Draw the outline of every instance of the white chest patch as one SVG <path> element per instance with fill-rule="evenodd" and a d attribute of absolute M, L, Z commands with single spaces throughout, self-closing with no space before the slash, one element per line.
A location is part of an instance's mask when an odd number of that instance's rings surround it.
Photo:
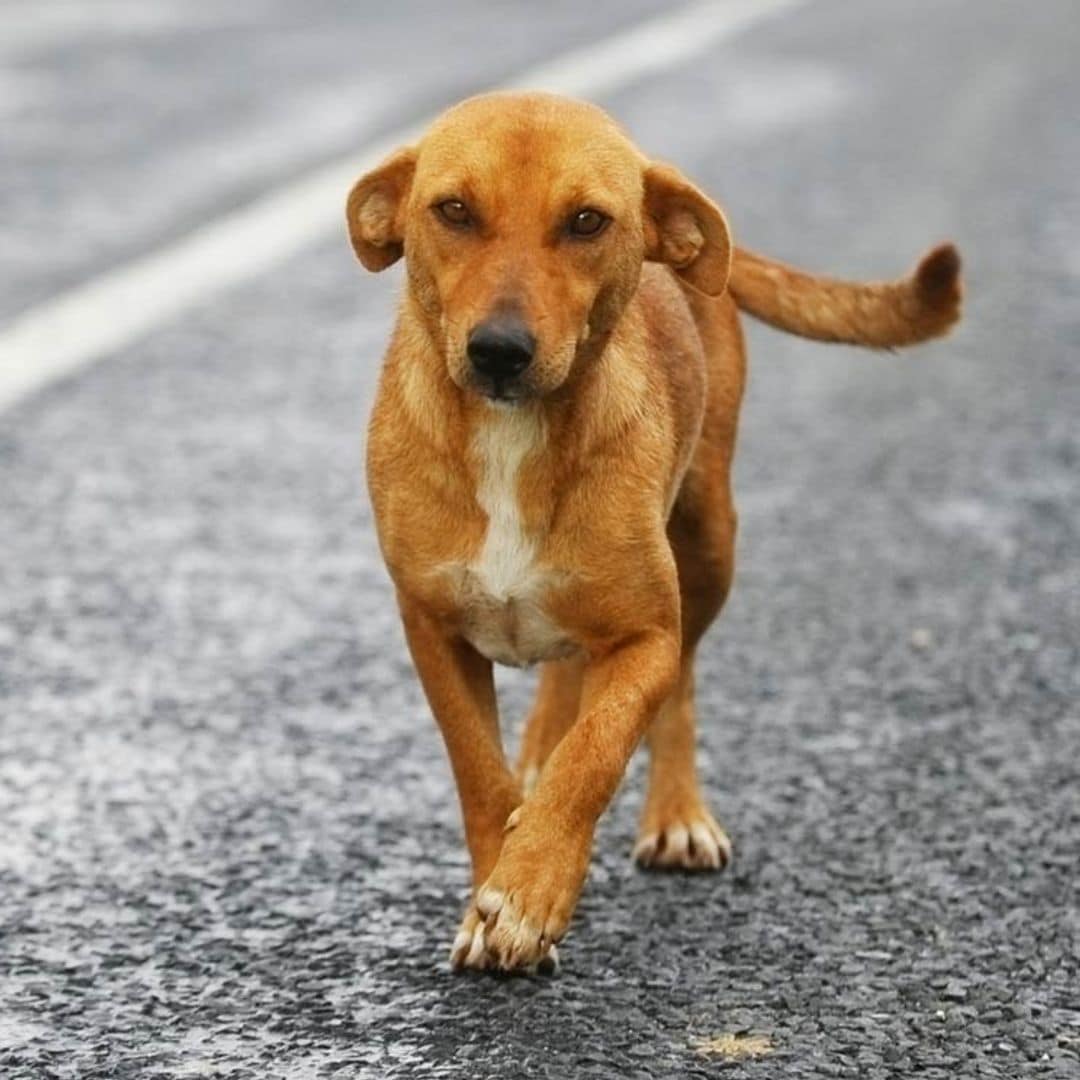
<path fill-rule="evenodd" d="M 508 599 L 515 593 L 529 590 L 536 572 L 537 540 L 526 534 L 518 500 L 519 477 L 522 464 L 526 458 L 543 447 L 546 433 L 542 417 L 526 407 L 511 410 L 493 408 L 486 424 L 478 429 L 473 440 L 473 448 L 480 462 L 481 470 L 477 490 L 477 500 L 489 519 L 482 550 L 471 567 L 480 584 L 493 600 Z"/>
<path fill-rule="evenodd" d="M 476 497 L 488 520 L 482 548 L 470 564 L 463 568 L 461 598 L 467 638 L 482 654 L 497 662 L 519 666 L 570 654 L 574 646 L 545 613 L 541 605 L 543 590 L 550 576 L 536 563 L 541 540 L 527 531 L 521 512 L 518 492 L 522 463 L 532 454 L 542 449 L 547 435 L 542 415 L 526 406 L 510 409 L 493 409 L 474 437 L 472 447 L 480 466 Z"/>

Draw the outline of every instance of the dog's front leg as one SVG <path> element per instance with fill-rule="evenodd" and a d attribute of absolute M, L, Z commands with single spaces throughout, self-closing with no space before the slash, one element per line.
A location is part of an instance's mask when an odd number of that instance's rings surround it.
<path fill-rule="evenodd" d="M 502 747 L 491 663 L 462 638 L 446 631 L 442 623 L 415 604 L 403 599 L 401 607 L 407 641 L 427 697 L 446 745 L 459 795 L 467 843 L 471 856 L 474 888 L 488 876 L 498 857 L 507 818 L 521 802 L 520 788 L 507 765 Z"/>
<path fill-rule="evenodd" d="M 597 819 L 612 798 L 633 752 L 660 703 L 670 694 L 678 676 L 679 644 L 677 632 L 658 630 L 644 633 L 591 657 L 585 669 L 581 716 L 552 753 L 533 792 L 510 819 L 500 855 L 492 873 L 476 893 L 477 915 L 484 920 L 484 960 L 472 966 L 491 966 L 507 970 L 528 969 L 551 962 L 551 949 L 567 928 L 585 878 Z"/>

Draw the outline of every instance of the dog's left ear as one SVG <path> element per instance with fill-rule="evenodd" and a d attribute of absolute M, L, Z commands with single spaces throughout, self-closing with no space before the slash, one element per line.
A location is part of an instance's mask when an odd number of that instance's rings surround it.
<path fill-rule="evenodd" d="M 724 291 L 729 277 L 731 261 L 731 237 L 724 215 L 714 203 L 673 167 L 658 162 L 647 166 L 644 173 L 644 214 L 646 259 L 667 263 L 692 287 L 709 295 L 719 295 Z"/>
<path fill-rule="evenodd" d="M 379 166 L 358 180 L 349 193 L 346 210 L 349 235 L 354 251 L 365 268 L 372 271 L 382 270 L 396 262 L 404 253 L 404 212 L 415 169 L 416 152 L 413 147 L 397 150 Z"/>

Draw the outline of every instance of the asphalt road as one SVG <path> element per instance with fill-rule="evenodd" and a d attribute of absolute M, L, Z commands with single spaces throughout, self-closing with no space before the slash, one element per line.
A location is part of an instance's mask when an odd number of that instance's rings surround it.
<path fill-rule="evenodd" d="M 445 963 L 467 882 L 452 779 L 405 653 L 361 484 L 362 430 L 400 277 L 363 277 L 342 237 L 218 298 L 0 416 L 0 1074 L 7 1080 L 207 1076 L 235 1078 L 557 1077 L 1080 1077 L 1080 188 L 1080 18 L 1072 1 L 816 0 L 604 99 L 648 151 L 677 162 L 723 202 L 738 239 L 773 255 L 842 275 L 899 273 L 931 241 L 951 236 L 965 253 L 970 296 L 966 324 L 951 340 L 895 357 L 822 347 L 754 328 L 737 479 L 742 526 L 736 590 L 700 662 L 705 781 L 737 847 L 734 866 L 721 878 L 642 875 L 628 861 L 641 791 L 640 761 L 603 822 L 590 881 L 555 979 L 452 978 Z M 653 8 L 649 3 L 388 5 L 272 2 L 78 6 L 6 3 L 1 46 L 0 318 L 171 239 L 316 163 L 568 47 L 596 40 Z M 741 1062 L 701 1047 L 724 1035 L 767 1038 L 770 1054 Z M 503 679 L 509 726 L 524 712 L 529 677 Z"/>

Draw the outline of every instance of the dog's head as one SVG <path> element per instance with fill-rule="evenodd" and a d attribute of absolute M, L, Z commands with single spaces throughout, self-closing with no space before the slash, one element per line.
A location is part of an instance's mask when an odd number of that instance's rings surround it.
<path fill-rule="evenodd" d="M 416 147 L 402 149 L 356 183 L 347 200 L 349 235 L 360 261 L 370 270 L 383 270 L 405 255 L 410 292 L 443 357 L 453 382 L 495 400 L 514 401 L 550 394 L 565 383 L 611 331 L 637 286 L 644 259 L 668 263 L 691 287 L 715 296 L 725 289 L 730 265 L 730 238 L 721 210 L 672 167 L 649 162 L 603 111 L 585 103 L 543 94 L 493 94 L 467 100 L 439 118 Z"/>

